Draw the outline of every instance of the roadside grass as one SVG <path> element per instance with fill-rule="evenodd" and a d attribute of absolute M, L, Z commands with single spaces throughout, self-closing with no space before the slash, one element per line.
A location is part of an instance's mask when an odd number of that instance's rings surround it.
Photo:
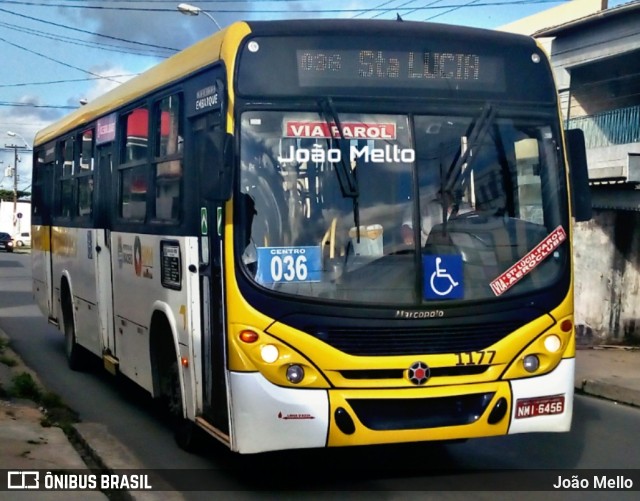
<path fill-rule="evenodd" d="M 42 390 L 38 384 L 30 374 L 26 372 L 22 372 L 13 376 L 10 386 L 4 391 L 9 398 L 19 398 L 31 400 L 40 405 L 44 415 L 41 421 L 41 425 L 45 427 L 56 426 L 61 428 L 67 435 L 71 430 L 73 424 L 79 422 L 79 418 L 76 412 L 67 406 L 58 395 L 52 392 Z"/>
<path fill-rule="evenodd" d="M 0 364 L 6 365 L 8 367 L 14 367 L 17 365 L 17 361 L 13 358 L 6 354 L 5 352 L 9 345 L 8 341 L 4 338 L 0 338 Z"/>
<path fill-rule="evenodd" d="M 9 399 L 25 399 L 33 401 L 40 407 L 43 414 L 41 425 L 45 427 L 55 426 L 60 427 L 69 437 L 73 424 L 79 422 L 79 416 L 63 402 L 60 396 L 52 392 L 44 390 L 29 372 L 21 370 L 22 366 L 19 358 L 14 358 L 14 354 L 10 349 L 10 343 L 8 339 L 0 336 L 0 362 L 12 370 L 3 381 L 0 381 L 0 398 Z M 11 379 L 7 381 L 10 373 Z"/>

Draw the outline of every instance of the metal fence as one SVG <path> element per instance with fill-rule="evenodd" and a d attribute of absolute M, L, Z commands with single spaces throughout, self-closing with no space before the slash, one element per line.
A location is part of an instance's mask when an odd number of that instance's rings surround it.
<path fill-rule="evenodd" d="M 585 135 L 586 148 L 595 148 L 640 142 L 640 106 L 630 107 L 612 110 L 598 114 L 572 118 L 568 122 L 568 129 L 578 128 L 583 130 Z"/>

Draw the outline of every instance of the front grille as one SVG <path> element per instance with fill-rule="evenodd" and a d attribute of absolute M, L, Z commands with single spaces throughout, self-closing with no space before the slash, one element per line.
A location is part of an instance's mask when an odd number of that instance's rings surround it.
<path fill-rule="evenodd" d="M 419 429 L 465 425 L 473 423 L 481 417 L 494 396 L 494 392 L 444 397 L 409 399 L 348 399 L 347 401 L 363 425 L 372 430 L 381 431 Z"/>
<path fill-rule="evenodd" d="M 435 327 L 408 329 L 334 329 L 316 334 L 317 337 L 331 346 L 347 354 L 359 356 L 420 355 L 469 352 L 483 350 L 500 340 L 524 324 L 520 321 L 512 321 L 507 323 L 489 324 L 457 325 L 443 325 Z"/>
<path fill-rule="evenodd" d="M 378 379 L 404 379 L 405 369 L 358 369 L 354 370 L 342 370 L 339 372 L 343 378 L 353 380 Z M 471 366 L 432 367 L 430 367 L 430 377 L 442 377 L 457 376 L 476 375 L 484 373 L 489 369 L 490 365 L 475 365 Z"/>

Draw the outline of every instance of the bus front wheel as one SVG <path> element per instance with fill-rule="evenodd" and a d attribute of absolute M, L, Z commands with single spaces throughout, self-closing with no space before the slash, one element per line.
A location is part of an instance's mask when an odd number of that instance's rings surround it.
<path fill-rule="evenodd" d="M 77 342 L 73 314 L 73 308 L 67 286 L 62 301 L 63 307 L 63 323 L 65 339 L 65 351 L 69 368 L 75 371 L 80 371 L 85 369 L 86 365 L 86 355 L 83 349 Z"/>
<path fill-rule="evenodd" d="M 162 391 L 168 412 L 171 426 L 174 434 L 174 438 L 179 447 L 188 452 L 193 452 L 197 450 L 198 438 L 198 429 L 194 422 L 184 418 L 183 400 L 177 356 L 165 368 Z"/>

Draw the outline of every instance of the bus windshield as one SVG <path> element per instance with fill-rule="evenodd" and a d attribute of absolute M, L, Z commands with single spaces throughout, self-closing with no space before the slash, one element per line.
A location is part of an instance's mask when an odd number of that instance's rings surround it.
<path fill-rule="evenodd" d="M 504 295 L 523 294 L 554 285 L 566 265 L 565 183 L 559 167 L 560 150 L 554 118 L 530 118 L 521 113 L 508 113 L 489 106 L 465 115 L 415 115 L 339 113 L 338 120 L 320 112 L 248 111 L 241 116 L 241 159 L 240 190 L 236 205 L 242 238 L 239 249 L 246 272 L 261 287 L 282 293 L 329 301 L 416 306 L 438 301 L 491 299 Z"/>

